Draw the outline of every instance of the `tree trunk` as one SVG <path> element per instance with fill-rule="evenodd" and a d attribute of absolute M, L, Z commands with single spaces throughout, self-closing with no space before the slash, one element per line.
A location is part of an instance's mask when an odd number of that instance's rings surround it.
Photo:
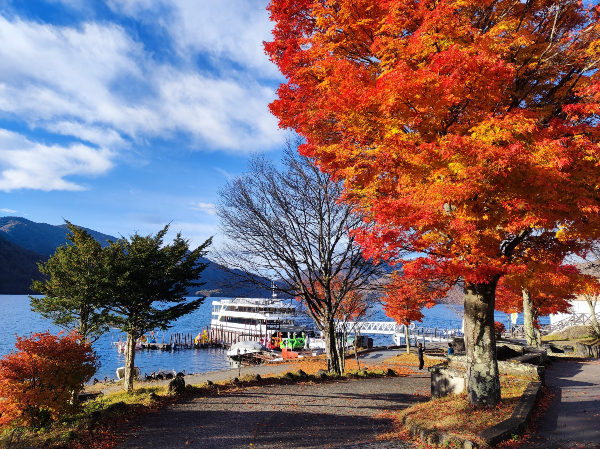
<path fill-rule="evenodd" d="M 326 346 L 326 350 L 328 365 L 328 371 L 337 375 L 341 375 L 341 369 L 340 362 L 338 354 L 338 350 L 336 342 L 335 327 L 333 320 L 328 320 L 324 328 L 324 335 Z"/>
<path fill-rule="evenodd" d="M 522 289 L 523 303 L 524 325 L 524 331 L 526 342 L 528 346 L 538 347 L 538 344 L 535 331 L 534 322 L 533 303 L 531 297 L 531 293 L 526 289 Z"/>
<path fill-rule="evenodd" d="M 405 335 L 406 353 L 409 354 L 410 354 L 410 342 L 409 337 L 410 337 L 409 333 L 409 329 L 408 325 L 405 325 Z"/>
<path fill-rule="evenodd" d="M 465 321 L 465 341 L 467 361 L 467 390 L 470 402 L 475 406 L 481 406 L 494 407 L 500 402 L 501 396 L 499 374 L 496 353 L 496 347 L 494 322 L 495 291 L 497 280 L 487 284 L 466 284 L 464 301 Z"/>
<path fill-rule="evenodd" d="M 592 326 L 596 335 L 596 337 L 600 337 L 600 326 L 597 319 L 595 309 L 596 309 L 597 299 L 593 300 L 586 295 L 586 300 L 590 308 L 591 316 Z"/>
<path fill-rule="evenodd" d="M 125 368 L 125 386 L 128 392 L 133 392 L 134 370 L 135 349 L 136 341 L 136 336 L 128 332 L 127 337 L 126 355 Z"/>

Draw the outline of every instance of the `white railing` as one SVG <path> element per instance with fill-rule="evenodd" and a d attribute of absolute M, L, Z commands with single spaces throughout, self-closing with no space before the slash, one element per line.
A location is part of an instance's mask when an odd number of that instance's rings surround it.
<path fill-rule="evenodd" d="M 405 325 L 401 325 L 394 322 L 386 322 L 359 322 L 337 323 L 337 330 L 353 333 L 359 332 L 364 335 L 375 334 L 379 334 L 392 335 L 398 333 L 405 334 Z M 449 340 L 455 337 L 464 335 L 460 329 L 435 328 L 417 326 L 412 323 L 409 327 L 409 334 L 425 338 L 429 341 L 440 340 Z"/>

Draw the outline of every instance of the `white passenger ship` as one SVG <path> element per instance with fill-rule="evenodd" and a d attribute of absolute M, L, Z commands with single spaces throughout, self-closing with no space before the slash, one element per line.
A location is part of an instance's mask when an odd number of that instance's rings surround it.
<path fill-rule="evenodd" d="M 307 330 L 307 326 L 296 325 L 297 311 L 294 305 L 276 298 L 274 294 L 272 298 L 244 298 L 222 299 L 213 301 L 212 314 L 210 328 L 210 336 L 213 341 L 221 341 L 228 344 L 232 344 L 241 341 L 257 341 L 267 346 L 271 346 L 271 337 L 286 333 L 299 335 Z"/>

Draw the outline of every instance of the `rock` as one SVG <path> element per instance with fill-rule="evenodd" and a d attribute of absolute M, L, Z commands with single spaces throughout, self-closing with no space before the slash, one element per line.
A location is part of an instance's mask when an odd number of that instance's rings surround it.
<path fill-rule="evenodd" d="M 462 337 L 455 337 L 453 340 L 453 347 L 455 352 L 465 352 L 465 347 L 464 338 Z"/>
<path fill-rule="evenodd" d="M 177 376 L 172 380 L 171 381 L 168 386 L 168 390 L 169 394 L 173 394 L 180 395 L 186 392 L 186 385 L 185 380 L 181 377 Z"/>
<path fill-rule="evenodd" d="M 328 376 L 328 372 L 326 370 L 320 369 L 319 371 L 318 369 L 316 376 L 321 379 L 327 378 Z"/>
<path fill-rule="evenodd" d="M 91 413 L 89 417 L 91 425 L 92 424 L 97 422 L 101 419 L 102 415 L 102 412 L 98 410 L 96 410 Z"/>
<path fill-rule="evenodd" d="M 581 342 L 577 342 L 576 347 L 577 354 L 583 357 L 591 357 L 600 358 L 600 344 L 589 345 Z"/>
<path fill-rule="evenodd" d="M 121 401 L 120 402 L 114 403 L 110 405 L 105 409 L 105 413 L 113 414 L 119 414 L 123 413 L 127 411 L 127 405 L 125 402 Z"/>
<path fill-rule="evenodd" d="M 301 369 L 297 371 L 296 375 L 301 378 L 304 379 L 308 378 L 308 375 Z"/>

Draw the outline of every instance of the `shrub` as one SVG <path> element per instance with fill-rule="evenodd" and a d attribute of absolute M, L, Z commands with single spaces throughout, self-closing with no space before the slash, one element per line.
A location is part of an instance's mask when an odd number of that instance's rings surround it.
<path fill-rule="evenodd" d="M 496 321 L 494 323 L 494 327 L 497 340 L 498 339 L 501 337 L 502 333 L 506 332 L 505 331 L 505 327 L 503 323 Z"/>
<path fill-rule="evenodd" d="M 95 373 L 98 366 L 98 360 L 90 345 L 82 342 L 78 334 L 72 333 L 65 336 L 55 335 L 46 332 L 34 334 L 29 337 L 17 337 L 16 350 L 0 359 L 0 398 L 3 398 L 0 425 L 22 425 L 39 427 L 60 416 L 77 412 L 80 408 L 76 396 Z"/>

